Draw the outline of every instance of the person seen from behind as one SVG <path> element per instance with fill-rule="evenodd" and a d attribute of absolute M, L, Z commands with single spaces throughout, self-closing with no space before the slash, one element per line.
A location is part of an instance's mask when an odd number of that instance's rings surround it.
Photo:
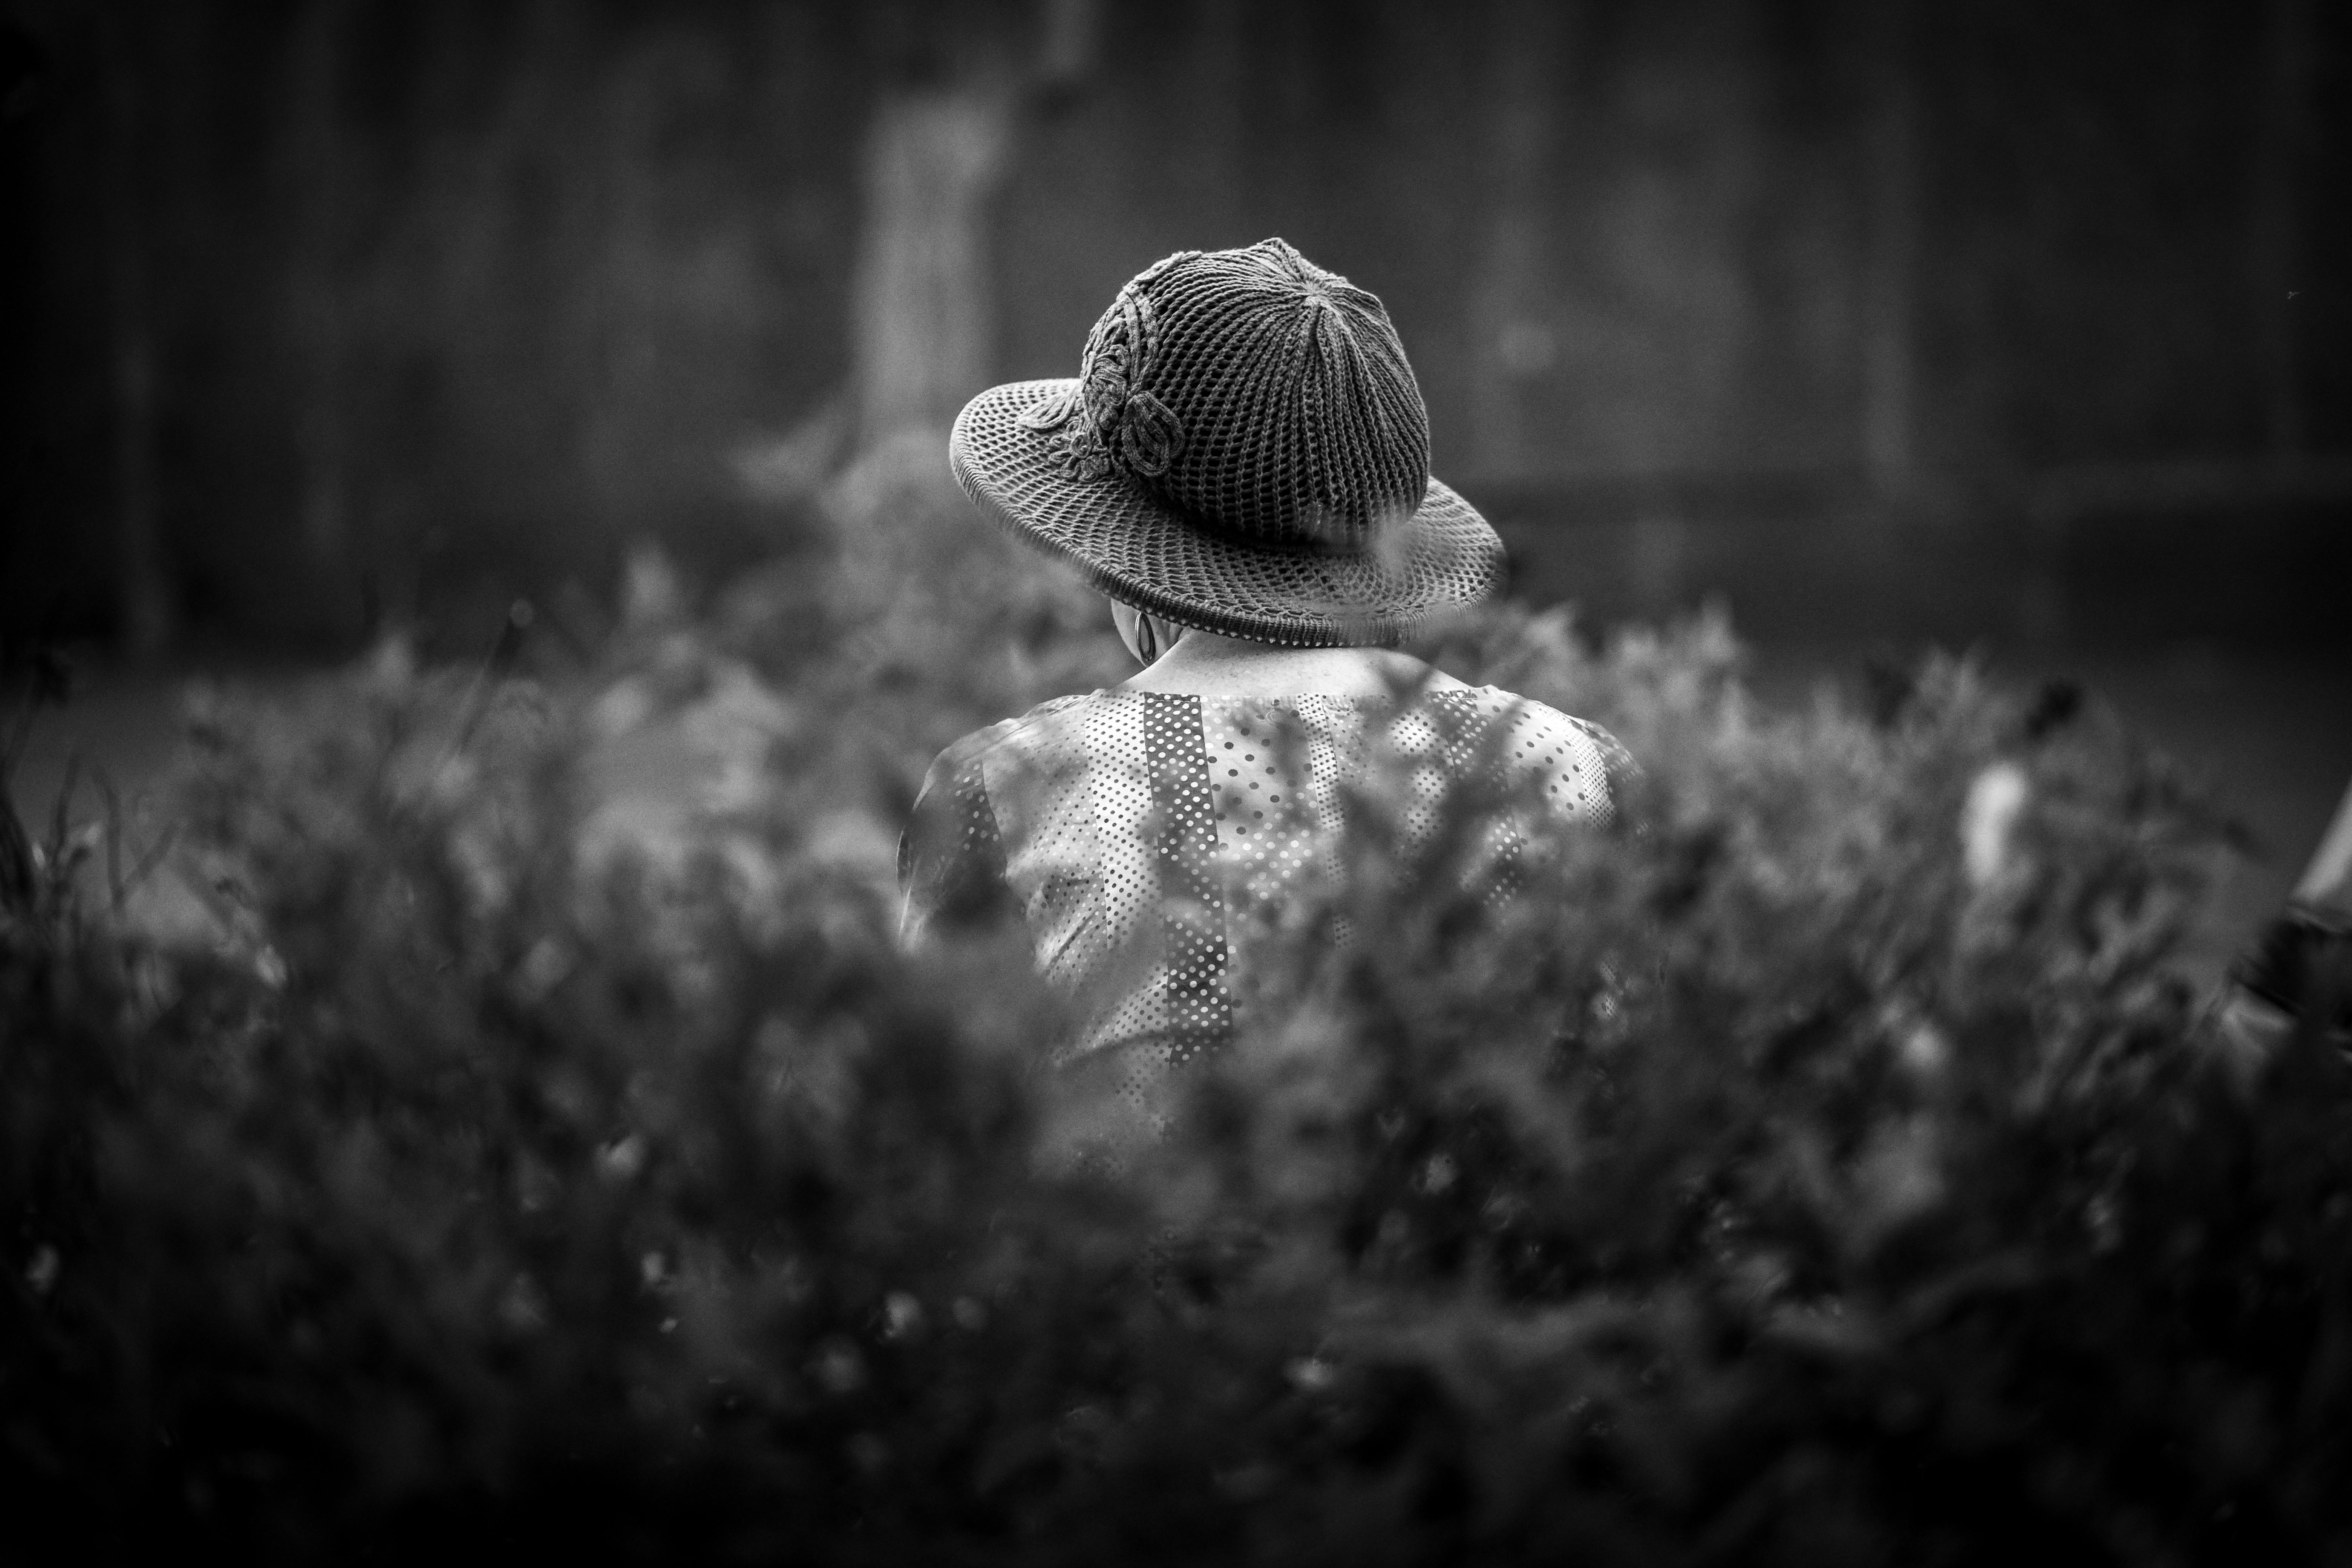
<path fill-rule="evenodd" d="M 1088 338 L 1076 379 L 1018 382 L 982 393 L 959 415 L 950 442 L 954 472 L 982 511 L 1032 546 L 1075 564 L 1102 595 L 1140 671 L 1117 687 L 1056 699 L 951 744 L 931 767 L 901 845 L 902 935 L 908 942 L 1010 907 L 1024 920 L 1039 971 L 1076 1002 L 1085 1024 L 1055 1065 L 1066 1087 L 1092 1107 L 1092 1136 L 1113 1146 L 1164 1130 L 1184 1065 L 1228 1046 L 1249 1012 L 1248 951 L 1306 878 L 1333 869 L 1345 790 L 1378 762 L 1401 766 L 1423 808 L 1406 812 L 1407 835 L 1433 830 L 1436 802 L 1466 784 L 1561 824 L 1609 825 L 1627 755 L 1597 727 L 1496 687 L 1468 687 L 1394 647 L 1429 617 L 1492 595 L 1505 568 L 1499 537 L 1473 507 L 1430 474 L 1428 419 L 1415 379 L 1382 302 L 1275 238 L 1239 250 L 1176 253 L 1122 288 Z M 1488 827 L 1503 852 L 1550 823 L 1498 820 Z"/>

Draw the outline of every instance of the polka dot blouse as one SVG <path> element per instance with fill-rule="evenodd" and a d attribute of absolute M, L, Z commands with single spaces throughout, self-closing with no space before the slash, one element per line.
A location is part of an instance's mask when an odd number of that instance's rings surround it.
<path fill-rule="evenodd" d="M 1400 713 L 1387 698 L 1307 696 L 1263 699 L 1106 690 L 1057 700 L 950 745 L 932 765 L 900 848 L 904 937 L 917 942 L 933 924 L 977 917 L 1009 899 L 1024 916 L 1041 973 L 1083 1002 L 1090 1020 L 1070 1056 L 1099 1057 L 1127 1099 L 1146 1100 L 1156 1076 L 1233 1036 L 1234 962 L 1249 931 L 1279 909 L 1286 888 L 1335 847 L 1342 779 L 1360 775 L 1376 747 L 1411 780 L 1403 830 L 1409 838 L 1433 831 L 1444 793 L 1493 759 L 1561 819 L 1609 824 L 1616 813 L 1611 781 L 1631 767 L 1621 747 L 1601 729 L 1493 687 L 1430 692 Z"/>

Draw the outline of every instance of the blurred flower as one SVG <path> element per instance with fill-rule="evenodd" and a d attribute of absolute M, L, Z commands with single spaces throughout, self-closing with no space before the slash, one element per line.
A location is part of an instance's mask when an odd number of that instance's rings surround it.
<path fill-rule="evenodd" d="M 914 1296 L 905 1291 L 891 1291 L 885 1299 L 883 1315 L 883 1334 L 886 1339 L 901 1340 L 919 1334 L 923 1326 L 925 1316 L 920 1301 Z"/>
<path fill-rule="evenodd" d="M 625 563 L 621 616 L 629 632 L 639 633 L 669 625 L 684 616 L 687 606 L 686 593 L 666 552 L 652 540 L 641 539 L 631 545 Z"/>
<path fill-rule="evenodd" d="M 617 739 L 641 727 L 656 711 L 656 700 L 650 682 L 643 677 L 634 676 L 616 680 L 595 699 L 590 710 L 590 721 L 597 732 L 607 739 Z"/>
<path fill-rule="evenodd" d="M 1924 1115 L 1883 1122 L 1875 1131 L 1853 1169 L 1853 1187 L 1861 1218 L 1860 1236 L 1867 1244 L 1923 1215 L 1944 1202 L 1948 1190 L 1941 1165 L 1939 1140 L 1935 1121 Z"/>
<path fill-rule="evenodd" d="M 1949 1058 L 1950 1047 L 1946 1037 L 1932 1022 L 1922 1019 L 1903 1033 L 1899 1044 L 1900 1059 L 1907 1069 L 1921 1077 L 1931 1077 L 1940 1072 Z"/>
<path fill-rule="evenodd" d="M 1999 879 L 2008 864 L 2013 830 L 2031 793 L 2026 772 L 2016 763 L 2003 760 L 1986 766 L 1972 782 L 1964 803 L 1960 824 L 1964 867 L 1970 885 L 1982 889 Z"/>
<path fill-rule="evenodd" d="M 1285 1363 L 1285 1373 L 1293 1385 L 1304 1392 L 1318 1393 L 1332 1387 L 1337 1383 L 1338 1370 L 1334 1363 L 1317 1357 L 1300 1357 Z"/>
<path fill-rule="evenodd" d="M 2084 1206 L 2084 1218 L 2085 1226 L 2091 1236 L 2094 1253 L 2104 1256 L 2118 1248 L 2122 1241 L 2122 1228 L 2119 1206 L 2110 1194 L 2101 1193 L 2094 1195 Z"/>
<path fill-rule="evenodd" d="M 845 1395 L 864 1386 L 866 1373 L 864 1359 L 854 1343 L 837 1335 L 826 1340 L 820 1347 L 808 1370 L 816 1382 L 828 1392 L 836 1395 Z"/>
<path fill-rule="evenodd" d="M 513 1279 L 499 1302 L 499 1318 L 507 1327 L 518 1332 L 532 1332 L 543 1328 L 548 1321 L 549 1303 L 544 1289 L 529 1273 L 519 1273 Z"/>
<path fill-rule="evenodd" d="M 417 663 L 414 637 L 404 628 L 393 629 L 379 638 L 369 653 L 365 665 L 365 680 L 387 697 L 396 697 L 406 691 L 417 679 Z"/>
<path fill-rule="evenodd" d="M 646 1141 L 639 1133 L 631 1132 L 602 1147 L 597 1153 L 597 1167 L 601 1175 L 614 1183 L 625 1183 L 635 1178 L 643 1169 L 646 1162 Z M 648 1254 L 649 1258 L 657 1258 L 657 1255 Z"/>
<path fill-rule="evenodd" d="M 530 948 L 519 969 L 521 994 L 526 1000 L 535 1001 L 542 998 L 571 973 L 574 962 L 572 954 L 564 944 L 551 936 L 542 938 Z"/>
<path fill-rule="evenodd" d="M 25 1271 L 26 1282 L 36 1295 L 46 1295 L 55 1285 L 61 1270 L 61 1261 L 58 1249 L 46 1244 L 36 1249 Z"/>

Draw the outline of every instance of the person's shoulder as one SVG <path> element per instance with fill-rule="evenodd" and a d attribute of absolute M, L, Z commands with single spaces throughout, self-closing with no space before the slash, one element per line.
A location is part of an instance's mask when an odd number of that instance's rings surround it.
<path fill-rule="evenodd" d="M 1490 720 L 1502 720 L 1531 734 L 1575 734 L 1612 748 L 1618 744 L 1607 730 L 1593 721 L 1565 712 L 1539 700 L 1503 688 L 1489 685 L 1458 687 L 1429 694 L 1435 700 L 1464 703 Z"/>
<path fill-rule="evenodd" d="M 1052 698 L 1025 712 L 967 733 L 941 751 L 932 764 L 927 784 L 940 779 L 976 773 L 990 756 L 1057 735 L 1075 722 L 1082 722 L 1087 707 L 1107 694 L 1095 691 Z"/>
<path fill-rule="evenodd" d="M 1489 686 L 1468 689 L 1456 699 L 1470 704 L 1489 721 L 1504 727 L 1495 747 L 1513 773 L 1540 775 L 1544 793 L 1553 805 L 1574 815 L 1611 818 L 1616 815 L 1627 785 L 1640 770 L 1627 749 L 1604 727 L 1508 689 Z"/>
<path fill-rule="evenodd" d="M 1560 710 L 1538 700 L 1498 689 L 1484 689 L 1494 692 L 1499 709 L 1517 714 L 1526 724 L 1552 731 L 1573 732 L 1600 746 L 1622 752 L 1622 748 L 1611 732 L 1592 721 Z"/>

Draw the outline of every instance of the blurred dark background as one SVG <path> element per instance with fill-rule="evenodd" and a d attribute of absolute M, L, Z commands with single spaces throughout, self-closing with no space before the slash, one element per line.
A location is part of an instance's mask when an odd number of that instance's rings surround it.
<path fill-rule="evenodd" d="M 1389 301 L 1429 395 L 1438 468 L 1504 526 L 1531 597 L 1577 599 L 1590 621 L 1656 615 L 1718 595 L 1758 639 L 2342 650 L 2352 563 L 2351 10 L 2310 0 L 1038 0 L 963 5 L 470 0 L 7 0 L 5 25 L 5 435 L 0 620 L 10 638 L 86 637 L 143 657 L 224 647 L 334 654 L 392 626 L 467 624 L 521 592 L 593 621 L 633 542 L 652 539 L 704 583 L 804 542 L 807 493 L 851 450 L 899 425 L 934 423 L 989 380 L 1071 372 L 1088 325 L 1121 281 L 1162 253 L 1285 236 Z"/>

